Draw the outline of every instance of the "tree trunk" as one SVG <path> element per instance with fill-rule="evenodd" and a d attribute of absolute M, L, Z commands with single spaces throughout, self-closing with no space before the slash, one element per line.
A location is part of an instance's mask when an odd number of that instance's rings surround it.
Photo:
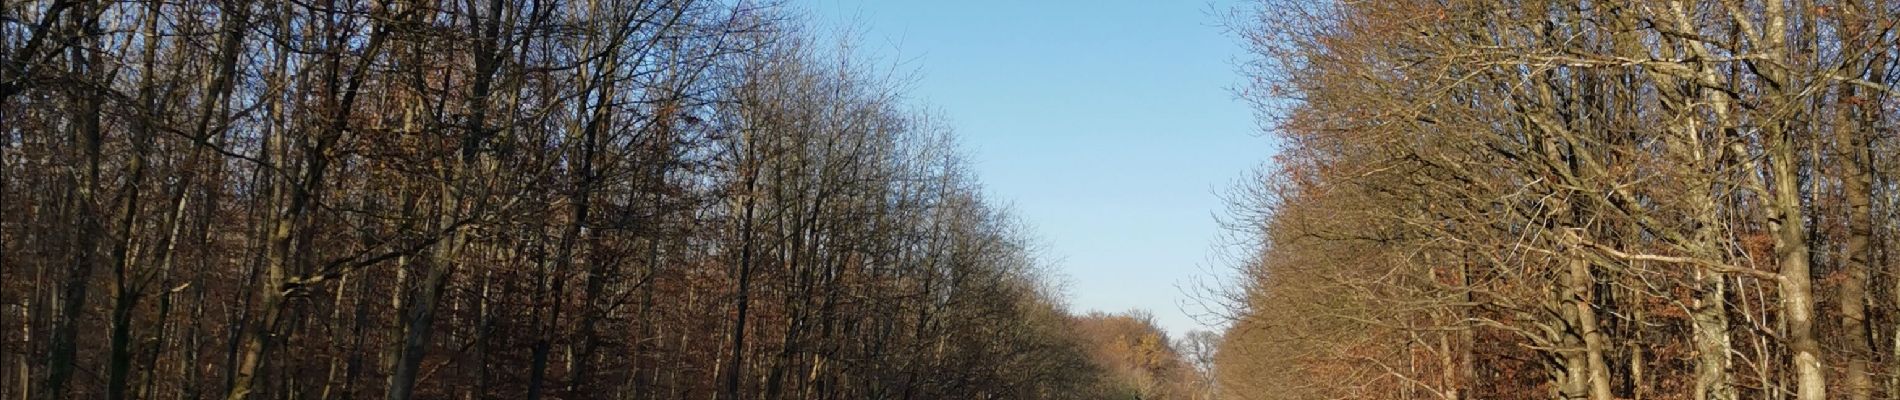
<path fill-rule="evenodd" d="M 1793 354 L 1793 370 L 1795 374 L 1797 398 L 1801 400 L 1826 400 L 1826 385 L 1822 362 L 1822 350 L 1813 330 L 1815 304 L 1810 273 L 1810 245 L 1807 238 L 1805 215 L 1802 209 L 1802 196 L 1799 186 L 1799 170 L 1793 135 L 1784 131 L 1785 127 L 1770 127 L 1773 132 L 1767 136 L 1771 170 L 1773 175 L 1770 227 L 1775 239 L 1775 253 L 1780 270 L 1778 282 L 1783 314 L 1788 326 L 1789 347 Z"/>
<path fill-rule="evenodd" d="M 51 335 L 48 355 L 45 361 L 48 373 L 39 392 L 44 400 L 68 398 L 67 385 L 75 369 L 79 323 L 84 312 L 92 271 L 97 263 L 97 243 L 103 232 L 103 222 L 96 211 L 102 158 L 101 149 L 104 140 L 100 117 L 103 98 L 89 89 L 73 88 L 72 100 L 77 106 L 72 132 L 72 140 L 82 152 L 76 164 L 82 166 L 71 172 L 75 195 L 67 210 L 76 217 L 73 223 L 79 230 L 69 251 L 74 258 L 68 272 L 54 319 L 54 329 Z M 74 74 L 91 78 L 102 77 L 99 52 L 79 51 L 91 45 L 76 46 L 70 58 Z M 88 17 L 98 10 L 79 10 L 75 15 L 74 25 L 85 24 L 86 31 L 97 31 L 97 19 Z"/>
<path fill-rule="evenodd" d="M 1860 107 L 1843 106 L 1840 123 L 1836 128 L 1838 138 L 1835 143 L 1842 150 L 1835 155 L 1840 163 L 1843 196 L 1848 208 L 1846 218 L 1845 262 L 1842 266 L 1847 276 L 1840 289 L 1842 323 L 1847 349 L 1846 385 L 1851 400 L 1867 400 L 1873 397 L 1874 385 L 1870 364 L 1875 352 L 1872 341 L 1872 334 L 1867 325 L 1868 315 L 1867 292 L 1873 254 L 1872 242 L 1874 215 L 1872 204 L 1873 171 L 1871 138 L 1877 131 L 1878 112 L 1864 105 Z M 1873 59 L 1870 70 L 1876 74 L 1884 74 L 1885 52 Z M 1840 98 L 1858 98 L 1861 94 L 1857 87 L 1842 85 Z"/>
<path fill-rule="evenodd" d="M 1574 258 L 1568 261 L 1568 286 L 1570 286 L 1572 306 L 1576 309 L 1576 318 L 1585 348 L 1585 352 L 1589 395 L 1592 400 L 1610 400 L 1614 398 L 1611 391 L 1607 364 L 1604 355 L 1606 339 L 1600 331 L 1591 296 L 1595 285 L 1590 272 L 1590 262 L 1580 258 Z"/>
<path fill-rule="evenodd" d="M 732 357 L 728 360 L 722 390 L 721 400 L 740 400 L 740 391 L 743 372 L 746 328 L 748 314 L 752 255 L 754 248 L 752 234 L 753 205 L 751 200 L 745 200 L 740 232 L 742 243 L 736 286 L 735 313 L 731 337 Z"/>
<path fill-rule="evenodd" d="M 467 235 L 459 226 L 462 215 L 481 212 L 473 206 L 482 203 L 481 199 L 464 196 L 462 192 L 474 190 L 470 174 L 481 167 L 484 160 L 480 152 L 489 135 L 488 112 L 495 72 L 499 69 L 499 36 L 503 1 L 491 0 L 486 5 L 486 12 L 469 14 L 470 26 L 480 29 L 479 35 L 473 38 L 474 54 L 473 84 L 466 100 L 469 122 L 462 138 L 458 159 L 451 162 L 445 183 L 440 190 L 440 205 L 437 229 L 448 230 L 449 239 L 433 249 L 428 271 L 412 304 L 399 360 L 391 377 L 391 382 L 386 396 L 388 400 L 406 400 L 411 398 L 432 333 L 437 306 L 449 276 L 457 264 Z"/>

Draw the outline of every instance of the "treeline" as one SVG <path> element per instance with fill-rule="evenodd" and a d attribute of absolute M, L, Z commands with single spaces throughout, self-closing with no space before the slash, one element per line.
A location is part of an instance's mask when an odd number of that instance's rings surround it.
<path fill-rule="evenodd" d="M 944 127 L 904 104 L 893 84 L 804 35 L 780 6 L 747 1 L 636 0 L 481 0 L 141 1 L 46 0 L 0 2 L 0 382 L 0 399 L 410 399 L 1034 399 L 1095 398 L 1112 385 L 1041 276 L 1019 228 L 982 196 Z"/>
<path fill-rule="evenodd" d="M 1097 392 L 1086 397 L 1096 399 L 1205 400 L 1216 398 L 1210 373 L 1212 353 L 1220 341 L 1211 331 L 1193 331 L 1178 339 L 1171 339 L 1169 334 L 1156 325 L 1152 315 L 1142 311 L 1114 314 L 1094 312 L 1075 317 L 1072 324 L 1074 332 L 1085 344 L 1093 364 L 1100 367 L 1103 380 L 1096 388 Z"/>
<path fill-rule="evenodd" d="M 1900 156 L 1900 34 L 1900 1 L 1734 0 L 1541 1 L 1262 1 L 1239 21 L 1254 54 L 1250 92 L 1281 148 L 1273 167 L 1239 192 L 1234 222 L 1252 242 L 1217 368 L 1225 397 L 1273 399 L 1367 398 L 1422 399 L 1859 399 L 1900 397 Z"/>

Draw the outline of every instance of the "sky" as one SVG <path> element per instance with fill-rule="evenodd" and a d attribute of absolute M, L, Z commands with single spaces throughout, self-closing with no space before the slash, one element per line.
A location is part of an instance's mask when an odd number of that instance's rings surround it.
<path fill-rule="evenodd" d="M 1220 27 L 1220 11 L 1236 6 L 1235 0 L 891 0 L 808 0 L 802 6 L 820 33 L 851 38 L 851 52 L 908 78 L 904 87 L 910 102 L 934 111 L 954 129 L 987 195 L 1023 220 L 1075 312 L 1146 310 L 1174 336 L 1195 329 L 1218 329 L 1218 322 L 1194 317 L 1202 311 L 1192 292 L 1197 283 L 1222 278 L 1225 266 L 1212 256 L 1220 230 L 1215 217 L 1226 211 L 1219 195 L 1271 155 L 1271 141 L 1259 135 L 1250 108 L 1233 93 L 1242 80 L 1235 64 L 1245 56 L 1240 43 Z"/>

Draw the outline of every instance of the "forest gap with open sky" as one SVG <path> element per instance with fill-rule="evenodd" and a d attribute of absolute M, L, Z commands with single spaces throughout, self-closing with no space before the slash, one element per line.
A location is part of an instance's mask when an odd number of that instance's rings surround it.
<path fill-rule="evenodd" d="M 0 0 L 0 400 L 123 399 L 495 399 L 912 400 L 1523 399 L 1862 400 L 1900 397 L 1900 0 L 1108 0 L 1102 1 L 656 0 Z"/>

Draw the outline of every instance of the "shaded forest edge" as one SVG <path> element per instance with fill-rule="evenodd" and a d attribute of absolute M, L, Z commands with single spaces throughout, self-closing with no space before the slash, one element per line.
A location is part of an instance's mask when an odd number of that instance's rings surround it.
<path fill-rule="evenodd" d="M 1900 1 L 1673 0 L 1597 1 L 1262 1 L 1236 15 L 1235 26 L 1252 50 L 1248 93 L 1281 148 L 1272 165 L 1233 195 L 1244 279 L 1224 299 L 1233 322 L 1214 363 L 1222 397 L 1233 399 L 1863 399 L 1900 397 L 1900 180 L 1900 91 Z"/>
<path fill-rule="evenodd" d="M 1000 399 L 1207 398 L 1206 357 L 1184 357 L 1148 317 L 1138 314 L 1071 315 L 1061 304 L 1012 217 L 984 199 L 945 126 L 906 103 L 894 83 L 854 60 L 818 45 L 780 5 L 746 1 L 487 0 L 155 1 L 50 0 L 0 3 L 0 398 L 11 399 L 450 399 Z M 1203 332 L 1181 342 L 1211 350 L 1214 339 Z"/>

